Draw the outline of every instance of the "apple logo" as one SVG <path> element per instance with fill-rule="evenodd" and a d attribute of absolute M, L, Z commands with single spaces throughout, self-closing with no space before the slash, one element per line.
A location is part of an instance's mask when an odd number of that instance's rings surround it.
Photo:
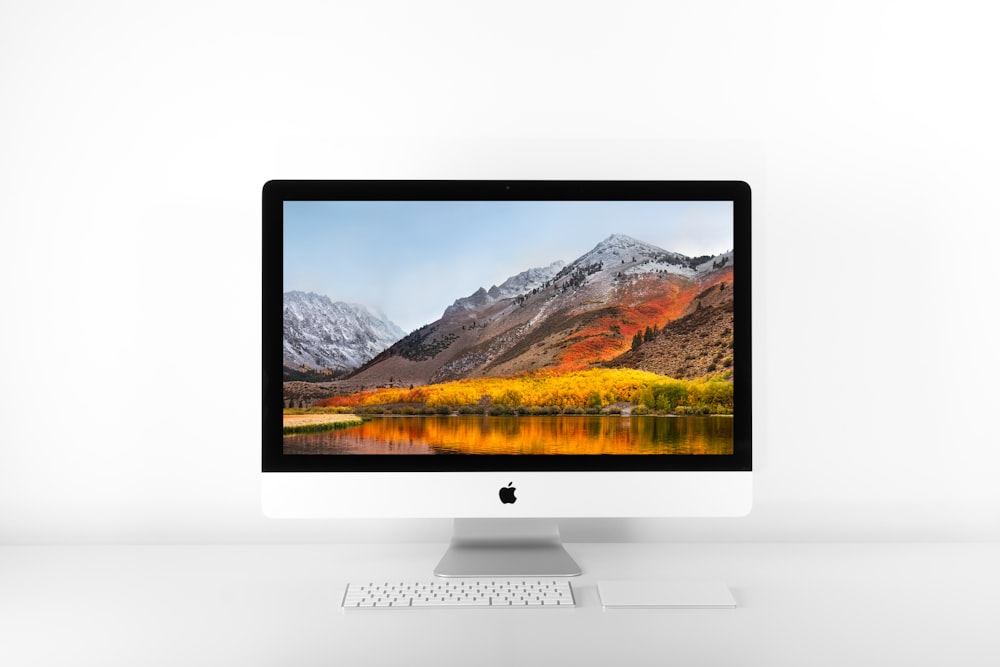
<path fill-rule="evenodd" d="M 499 498 L 503 504 L 510 504 L 515 503 L 517 499 L 515 495 L 516 488 L 512 486 L 513 482 L 510 482 L 507 487 L 502 487 L 499 491 Z"/>

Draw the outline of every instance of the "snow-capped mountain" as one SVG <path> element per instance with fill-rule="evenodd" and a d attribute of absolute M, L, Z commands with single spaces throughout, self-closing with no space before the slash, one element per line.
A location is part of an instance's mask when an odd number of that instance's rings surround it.
<path fill-rule="evenodd" d="M 645 330 L 658 330 L 695 312 L 705 310 L 696 324 L 686 320 L 683 339 L 701 339 L 710 320 L 713 328 L 710 342 L 720 349 L 726 345 L 724 330 L 731 330 L 731 310 L 723 312 L 732 299 L 733 253 L 691 258 L 621 234 L 613 234 L 567 265 L 559 262 L 519 273 L 500 284 L 454 301 L 439 320 L 414 331 L 353 373 L 352 379 L 379 385 L 391 380 L 416 385 L 485 376 L 499 377 L 546 369 L 566 370 L 586 368 L 611 361 L 631 349 L 638 332 L 642 341 L 651 336 Z M 681 378 L 709 372 L 693 363 L 676 371 Z M 650 367 L 659 367 L 661 355 L 648 355 Z M 680 357 L 685 360 L 692 352 L 684 352 Z"/>
<path fill-rule="evenodd" d="M 562 269 L 564 265 L 563 260 L 558 260 L 547 266 L 532 268 L 518 274 L 507 279 L 499 286 L 494 285 L 488 290 L 482 287 L 470 296 L 457 299 L 454 303 L 445 310 L 444 316 L 452 315 L 465 310 L 471 310 L 482 307 L 503 299 L 513 298 L 527 293 L 542 286 Z"/>
<path fill-rule="evenodd" d="M 362 305 L 332 301 L 328 297 L 309 292 L 292 291 L 283 294 L 284 365 L 290 368 L 306 367 L 319 370 L 354 370 L 403 337 L 405 333 L 385 316 Z"/>
<path fill-rule="evenodd" d="M 732 263 L 734 254 L 732 250 L 716 256 L 710 257 L 696 267 L 697 273 L 705 273 L 725 266 Z"/>
<path fill-rule="evenodd" d="M 573 274 L 577 270 L 589 270 L 593 273 L 595 267 L 619 272 L 618 266 L 627 275 L 647 273 L 669 273 L 691 278 L 712 268 L 711 261 L 696 266 L 695 261 L 684 255 L 666 250 L 623 234 L 613 234 L 597 244 L 592 250 L 567 265 L 561 259 L 543 267 L 532 268 L 509 278 L 500 285 L 486 289 L 482 287 L 469 296 L 458 299 L 443 312 L 445 317 L 464 311 L 471 311 L 505 299 L 510 299 L 527 294 L 555 278 Z"/>
<path fill-rule="evenodd" d="M 617 265 L 625 275 L 634 275 L 646 273 L 668 273 L 692 278 L 700 272 L 692 259 L 684 255 L 666 250 L 623 234 L 613 234 L 601 242 L 590 251 L 575 261 L 570 267 L 603 264 L 605 268 L 614 269 Z"/>
<path fill-rule="evenodd" d="M 573 264 L 591 264 L 602 261 L 608 263 L 617 260 L 628 262 L 639 261 L 645 261 L 657 259 L 662 261 L 673 260 L 679 264 L 688 258 L 680 254 L 668 251 L 624 234 L 613 234 L 600 242 L 591 250 L 576 260 Z"/>

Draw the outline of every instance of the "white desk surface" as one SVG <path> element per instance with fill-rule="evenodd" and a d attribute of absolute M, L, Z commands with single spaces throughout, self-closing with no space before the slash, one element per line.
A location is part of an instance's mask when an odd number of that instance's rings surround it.
<path fill-rule="evenodd" d="M 107 547 L 0 547 L 0 665 L 284 665 L 500 665 L 518 667 L 549 662 L 555 665 L 902 665 L 1000 665 L 1000 544 L 786 544 L 710 543 L 702 544 L 568 544 L 585 573 L 573 580 L 578 605 L 576 609 L 488 610 L 431 610 L 343 614 L 338 605 L 345 583 L 373 578 L 428 578 L 445 545 L 143 546 Z M 596 588 L 597 579 L 721 579 L 729 585 L 739 606 L 734 610 L 602 610 Z"/>

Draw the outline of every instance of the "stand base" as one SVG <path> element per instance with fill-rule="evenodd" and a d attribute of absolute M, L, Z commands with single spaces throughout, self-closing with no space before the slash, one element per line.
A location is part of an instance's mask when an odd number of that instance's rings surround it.
<path fill-rule="evenodd" d="M 455 519 L 451 545 L 433 572 L 440 577 L 486 577 L 519 576 L 523 577 L 570 576 L 580 575 L 582 571 L 562 545 L 557 524 L 553 521 L 536 519 Z"/>

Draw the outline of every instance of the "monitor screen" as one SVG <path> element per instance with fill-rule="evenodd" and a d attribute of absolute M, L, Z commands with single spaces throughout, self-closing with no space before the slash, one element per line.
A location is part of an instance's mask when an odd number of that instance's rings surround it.
<path fill-rule="evenodd" d="M 273 181 L 264 191 L 264 470 L 332 472 L 397 471 L 750 471 L 749 188 L 741 182 L 481 182 Z"/>

